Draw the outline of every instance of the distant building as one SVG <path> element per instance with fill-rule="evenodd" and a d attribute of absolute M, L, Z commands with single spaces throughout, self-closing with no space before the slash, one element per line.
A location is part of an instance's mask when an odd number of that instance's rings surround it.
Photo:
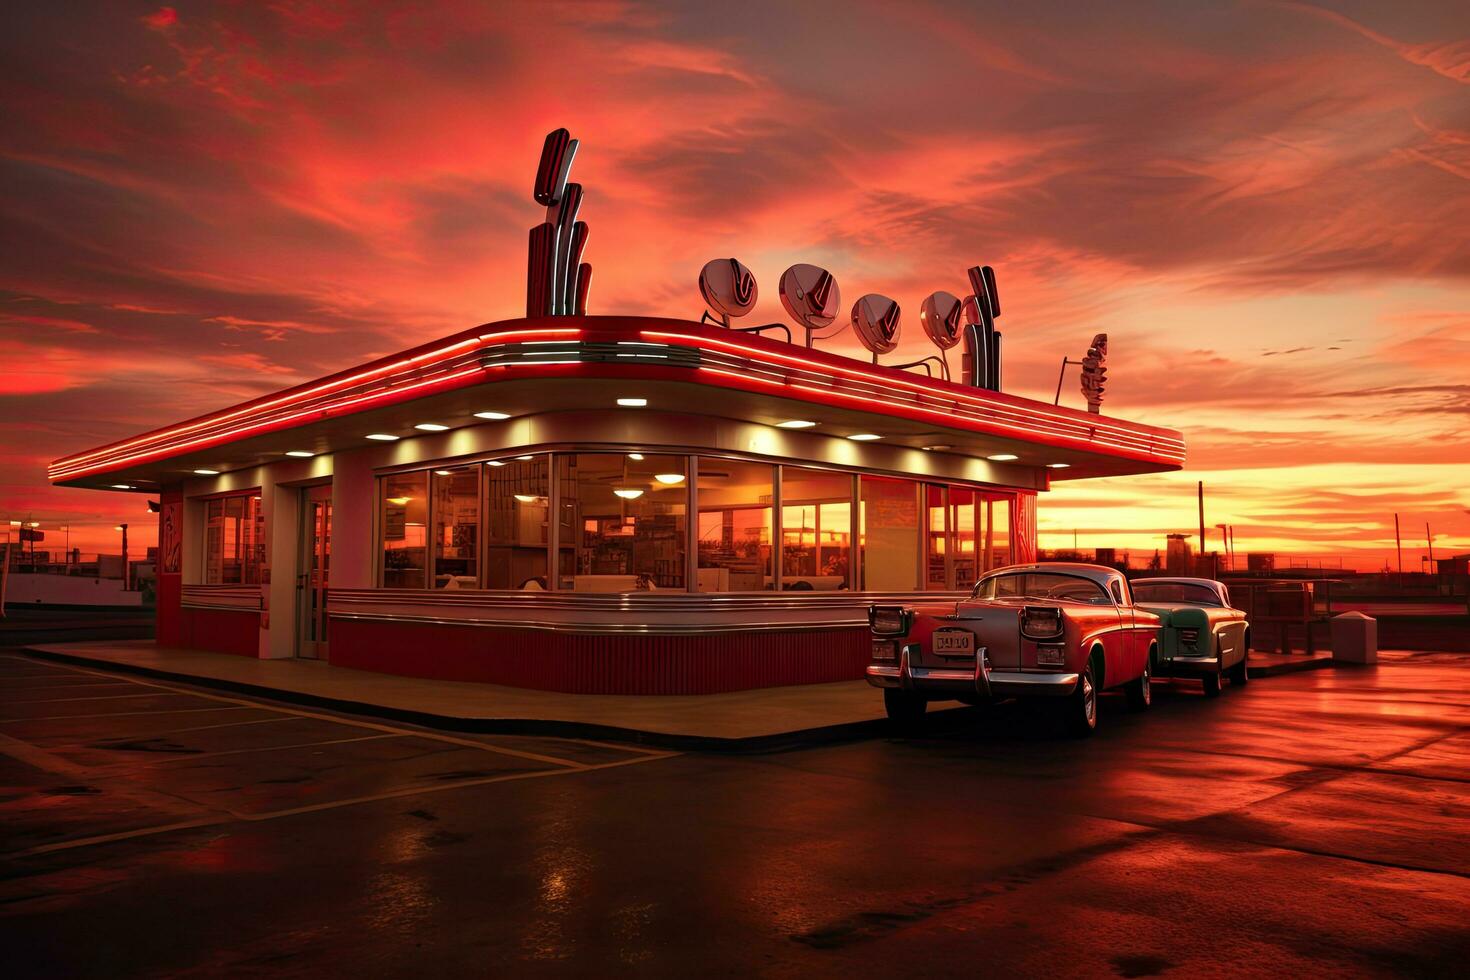
<path fill-rule="evenodd" d="M 1267 574 L 1273 573 L 1275 568 L 1275 553 L 1248 553 L 1247 560 L 1247 570 L 1252 573 Z"/>
<path fill-rule="evenodd" d="M 1172 575 L 1190 575 L 1194 573 L 1193 553 L 1188 534 L 1168 534 L 1167 539 L 1165 570 Z"/>

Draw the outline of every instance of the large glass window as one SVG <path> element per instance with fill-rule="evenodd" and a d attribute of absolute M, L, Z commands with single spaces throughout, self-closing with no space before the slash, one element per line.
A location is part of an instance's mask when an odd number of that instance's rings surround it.
<path fill-rule="evenodd" d="M 695 590 L 702 592 L 760 591 L 772 587 L 773 519 L 773 465 L 709 457 L 700 457 L 697 465 L 698 551 L 698 577 Z"/>
<path fill-rule="evenodd" d="M 206 540 L 204 578 L 205 584 L 259 585 L 260 568 L 264 560 L 264 520 L 260 496 L 252 492 L 216 498 L 206 502 Z"/>
<path fill-rule="evenodd" d="M 782 588 L 790 590 L 833 590 L 847 588 L 851 548 L 853 479 L 850 474 L 782 466 L 781 480 L 782 520 Z"/>
<path fill-rule="evenodd" d="M 543 454 L 524 459 L 498 460 L 485 464 L 486 498 L 486 554 L 485 587 L 491 589 L 545 590 L 550 586 L 547 580 L 547 551 L 549 543 L 549 456 Z"/>
<path fill-rule="evenodd" d="M 584 453 L 556 457 L 562 511 L 560 589 L 583 592 L 623 592 L 661 590 L 684 590 L 689 489 L 685 456 Z"/>
<path fill-rule="evenodd" d="M 473 589 L 478 587 L 479 543 L 479 465 L 436 470 L 432 474 L 433 573 L 431 587 L 438 589 Z"/>
<path fill-rule="evenodd" d="M 1012 502 L 1010 497 L 996 497 L 990 501 L 990 510 L 986 548 L 989 555 L 989 568 L 1000 568 L 1012 563 L 1010 527 Z"/>
<path fill-rule="evenodd" d="M 863 476 L 860 480 L 860 503 L 861 589 L 873 591 L 913 591 L 919 579 L 919 523 L 918 484 L 907 480 Z"/>
<path fill-rule="evenodd" d="M 948 487 L 925 485 L 922 491 L 925 503 L 923 516 L 925 522 L 923 539 L 924 555 L 924 572 L 923 589 L 944 591 L 949 588 L 947 533 L 946 514 L 948 494 Z"/>
<path fill-rule="evenodd" d="M 404 588 L 421 589 L 426 587 L 428 484 L 426 472 L 393 474 L 381 480 L 382 494 L 380 518 L 383 548 L 383 587 L 388 588 Z"/>

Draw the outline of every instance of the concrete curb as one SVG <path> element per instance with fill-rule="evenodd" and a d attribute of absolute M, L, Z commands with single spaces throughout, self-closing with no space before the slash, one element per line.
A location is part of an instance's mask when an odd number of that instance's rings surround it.
<path fill-rule="evenodd" d="M 440 730 L 469 733 L 597 739 L 673 750 L 738 754 L 772 753 L 833 743 L 902 734 L 888 719 L 874 719 L 744 738 L 729 738 L 668 733 L 569 721 L 517 718 L 473 718 L 438 714 L 195 675 L 22 646 L 17 650 L 37 659 L 159 679 L 214 690 L 247 695 L 281 703 L 332 710 Z M 965 705 L 929 712 L 929 720 L 952 719 L 974 709 Z"/>
<path fill-rule="evenodd" d="M 1274 663 L 1255 665 L 1250 665 L 1250 674 L 1252 678 L 1262 678 L 1337 666 L 1330 656 L 1324 657 L 1305 657 L 1299 660 L 1279 661 Z"/>

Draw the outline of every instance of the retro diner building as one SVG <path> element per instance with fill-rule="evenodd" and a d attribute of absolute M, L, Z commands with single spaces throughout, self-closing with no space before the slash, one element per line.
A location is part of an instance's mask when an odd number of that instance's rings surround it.
<path fill-rule="evenodd" d="M 574 692 L 684 694 L 861 677 L 869 654 L 865 610 L 874 597 L 964 590 L 985 570 L 1036 556 L 1036 499 L 1053 481 L 1178 469 L 1185 453 L 1179 433 L 946 381 L 716 325 L 658 318 L 585 315 L 585 265 L 580 296 L 557 313 L 489 324 L 303 385 L 59 460 L 49 474 L 57 484 L 159 496 L 158 644 L 265 658 L 306 657 L 366 670 Z"/>

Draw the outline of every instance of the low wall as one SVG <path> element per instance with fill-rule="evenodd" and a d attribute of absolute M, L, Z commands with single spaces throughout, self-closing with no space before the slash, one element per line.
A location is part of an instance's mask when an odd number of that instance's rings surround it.
<path fill-rule="evenodd" d="M 124 591 L 121 579 L 113 579 L 53 574 L 11 573 L 8 577 L 4 599 L 6 605 L 56 605 L 134 607 L 142 607 L 142 593 L 138 591 Z"/>
<path fill-rule="evenodd" d="M 479 682 L 570 693 L 649 695 L 694 695 L 767 687 L 861 679 L 868 661 L 870 634 L 865 627 L 830 628 L 816 631 L 666 635 L 597 635 L 423 622 L 395 623 L 333 618 L 329 630 L 329 659 L 332 665 L 422 678 Z"/>

